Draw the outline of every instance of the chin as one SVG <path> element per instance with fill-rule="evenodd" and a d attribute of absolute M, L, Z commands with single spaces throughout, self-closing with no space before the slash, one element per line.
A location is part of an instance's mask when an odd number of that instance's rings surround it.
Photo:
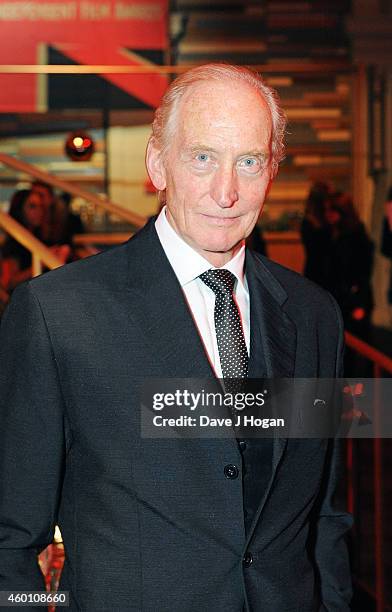
<path fill-rule="evenodd" d="M 201 246 L 203 251 L 211 253 L 227 253 L 234 250 L 238 245 L 242 239 L 235 241 L 227 241 L 217 240 L 205 241 Z"/>

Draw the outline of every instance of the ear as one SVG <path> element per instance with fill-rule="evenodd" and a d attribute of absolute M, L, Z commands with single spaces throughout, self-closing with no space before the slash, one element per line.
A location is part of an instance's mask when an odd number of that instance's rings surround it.
<path fill-rule="evenodd" d="M 150 138 L 147 146 L 146 155 L 146 165 L 147 171 L 152 182 L 155 188 L 159 191 L 163 191 L 166 187 L 166 175 L 164 167 L 160 148 L 158 148 L 157 144 L 154 138 Z"/>

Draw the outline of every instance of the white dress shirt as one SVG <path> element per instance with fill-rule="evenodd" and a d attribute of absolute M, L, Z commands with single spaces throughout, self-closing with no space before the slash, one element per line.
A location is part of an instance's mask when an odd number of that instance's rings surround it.
<path fill-rule="evenodd" d="M 203 272 L 215 267 L 183 240 L 172 227 L 166 217 L 166 205 L 160 213 L 155 223 L 155 227 L 161 244 L 181 286 L 207 354 L 218 378 L 222 378 L 222 374 L 216 336 L 214 318 L 215 294 L 199 277 Z M 250 311 L 248 286 L 244 272 L 245 244 L 243 244 L 235 256 L 226 264 L 222 267 L 232 272 L 237 279 L 234 289 L 234 297 L 239 308 L 247 349 L 249 355 L 250 337 Z"/>

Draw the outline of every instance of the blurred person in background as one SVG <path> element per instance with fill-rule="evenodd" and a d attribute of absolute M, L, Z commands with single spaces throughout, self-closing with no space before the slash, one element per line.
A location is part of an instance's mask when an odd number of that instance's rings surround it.
<path fill-rule="evenodd" d="M 31 277 L 32 255 L 30 251 L 14 238 L 8 235 L 1 250 L 2 256 L 2 285 L 9 291 L 13 289 L 17 284 Z M 32 191 L 27 189 L 23 189 L 15 192 L 11 199 L 9 210 L 9 215 L 32 233 L 36 237 L 41 240 L 42 238 L 42 228 L 44 217 L 44 207 L 40 196 Z"/>
<path fill-rule="evenodd" d="M 48 246 L 53 246 L 62 247 L 66 245 L 70 246 L 70 242 L 71 238 L 69 224 L 69 204 L 70 200 L 67 194 L 57 197 L 51 185 L 41 181 L 34 181 L 31 187 L 32 192 L 39 195 L 43 204 L 44 214 L 41 233 L 43 242 Z M 68 248 L 68 255 L 65 261 L 71 260 L 70 248 Z M 63 249 L 64 254 L 67 249 Z"/>
<path fill-rule="evenodd" d="M 82 220 L 79 215 L 73 212 L 72 207 L 72 195 L 66 192 L 62 192 L 58 198 L 59 206 L 61 206 L 61 211 L 58 216 L 58 226 L 57 237 L 60 244 L 68 245 L 70 250 L 67 262 L 74 261 L 78 259 L 98 252 L 97 249 L 89 245 L 80 245 L 74 244 L 74 237 L 80 234 L 84 234 L 86 230 Z"/>
<path fill-rule="evenodd" d="M 327 274 L 324 287 L 332 293 L 341 308 L 346 329 L 365 339 L 368 337 L 373 306 L 373 294 L 371 284 L 374 246 L 368 235 L 364 225 L 360 220 L 350 196 L 344 193 L 336 193 L 327 200 L 325 212 L 325 219 L 330 232 L 329 252 L 327 260 Z"/>
<path fill-rule="evenodd" d="M 43 208 L 42 235 L 42 240 L 48 245 L 52 245 L 56 243 L 56 233 L 53 228 L 58 225 L 55 221 L 57 204 L 55 195 L 52 186 L 42 181 L 37 180 L 32 183 L 31 187 L 31 191 L 39 196 L 41 200 Z"/>
<path fill-rule="evenodd" d="M 330 239 L 330 232 L 325 219 L 325 212 L 326 202 L 330 194 L 330 188 L 327 183 L 321 182 L 316 182 L 312 186 L 307 199 L 305 207 L 305 212 L 301 227 L 301 236 L 305 252 L 305 257 L 304 276 L 318 284 L 324 287 L 325 285 L 327 273 L 327 261 Z"/>
<path fill-rule="evenodd" d="M 385 215 L 383 221 L 381 243 L 381 253 L 392 261 L 392 185 L 389 189 L 385 206 Z M 392 267 L 391 265 L 390 274 L 390 278 L 388 290 L 388 303 L 392 305 Z"/>
<path fill-rule="evenodd" d="M 63 243 L 68 244 L 72 247 L 73 239 L 76 234 L 82 234 L 86 232 L 83 222 L 78 214 L 74 213 L 72 209 L 72 197 L 70 193 L 64 192 L 60 194 L 59 200 L 65 205 L 64 211 L 64 222 L 62 228 L 62 233 L 61 237 Z"/>
<path fill-rule="evenodd" d="M 1 250 L 2 257 L 1 274 L 1 283 L 4 289 L 8 291 L 12 291 L 16 285 L 32 277 L 32 252 L 11 236 L 8 236 Z M 45 206 L 39 193 L 33 190 L 24 189 L 15 192 L 11 199 L 9 211 L 10 216 L 31 232 L 33 236 L 44 242 L 43 237 L 45 230 Z M 69 250 L 62 247 L 52 247 L 51 249 L 58 258 L 64 263 L 69 255 Z"/>

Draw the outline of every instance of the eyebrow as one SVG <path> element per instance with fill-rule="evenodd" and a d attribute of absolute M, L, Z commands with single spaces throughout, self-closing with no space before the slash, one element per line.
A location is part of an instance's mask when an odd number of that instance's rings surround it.
<path fill-rule="evenodd" d="M 240 155 L 239 156 L 239 157 L 252 156 L 256 156 L 269 157 L 269 153 L 268 151 L 252 150 Z"/>
<path fill-rule="evenodd" d="M 215 153 L 218 153 L 218 151 L 212 147 L 201 144 L 197 143 L 189 147 L 186 147 L 187 151 L 191 152 L 191 153 L 199 151 L 203 151 Z M 258 149 L 255 149 L 241 153 L 236 157 L 257 156 L 261 156 L 265 158 L 269 157 L 269 151 L 263 151 Z"/>
<path fill-rule="evenodd" d="M 198 144 L 198 143 L 191 146 L 185 148 L 189 151 L 192 152 L 200 151 L 200 150 L 217 153 L 217 151 L 212 147 L 207 146 L 202 144 Z"/>

